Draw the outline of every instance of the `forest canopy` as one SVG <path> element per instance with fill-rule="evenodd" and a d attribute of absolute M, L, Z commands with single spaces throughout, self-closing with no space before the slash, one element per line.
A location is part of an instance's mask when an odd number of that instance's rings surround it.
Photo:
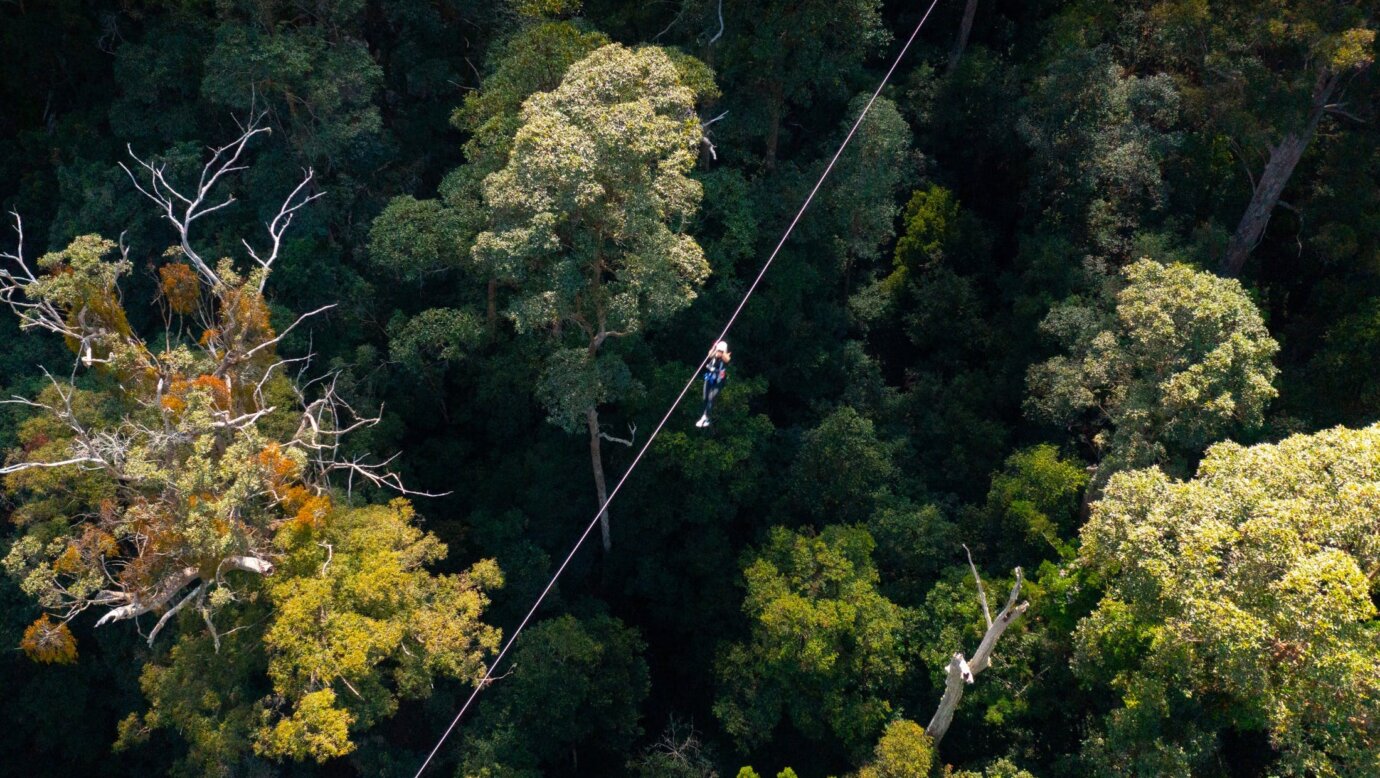
<path fill-rule="evenodd" d="M 346 776 L 554 776 L 879 778 L 1139 776 L 1366 776 L 1380 774 L 1380 137 L 1375 61 L 1380 2 L 1181 0 L 899 3 L 880 0 L 389 0 L 54 0 L 0 4 L 0 645 L 0 762 L 27 775 Z"/>

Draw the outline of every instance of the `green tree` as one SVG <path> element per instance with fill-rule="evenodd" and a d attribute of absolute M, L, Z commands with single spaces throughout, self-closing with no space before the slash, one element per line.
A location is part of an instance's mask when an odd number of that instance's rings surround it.
<path fill-rule="evenodd" d="M 696 241 L 680 231 L 698 207 L 702 189 L 688 174 L 698 154 L 701 132 L 694 110 L 695 93 L 683 83 L 674 61 L 658 48 L 630 49 L 611 43 L 570 67 L 558 88 L 528 98 L 506 167 L 485 179 L 483 200 L 492 213 L 492 227 L 477 238 L 474 254 L 520 287 L 508 313 L 521 334 L 542 336 L 551 342 L 538 391 L 553 423 L 570 433 L 586 426 L 599 506 L 606 502 L 599 406 L 616 400 L 629 381 L 622 358 L 603 349 L 607 341 L 630 336 L 689 305 L 710 270 Z M 606 511 L 600 517 L 605 550 L 612 545 Z"/>
<path fill-rule="evenodd" d="M 1180 141 L 1176 130 L 1181 100 L 1171 77 L 1163 74 L 1133 75 L 1115 61 L 1109 45 L 1089 49 L 1077 47 L 1061 53 L 1031 85 L 1018 124 L 1018 133 L 1031 150 L 1031 172 L 1025 196 L 1031 215 L 1038 215 L 1037 231 L 1059 235 L 1090 254 L 1120 262 L 1130 261 L 1134 235 L 1153 221 L 1166 202 L 1166 186 L 1162 172 L 1166 159 Z"/>
<path fill-rule="evenodd" d="M 1103 773 L 1197 774 L 1215 760 L 1217 734 L 1227 730 L 1266 733 L 1277 758 L 1269 772 L 1290 775 L 1364 775 L 1380 771 L 1380 622 L 1372 593 L 1380 562 L 1371 497 L 1380 486 L 1380 426 L 1356 430 L 1338 428 L 1251 447 L 1222 442 L 1209 449 L 1192 481 L 1176 481 L 1154 468 L 1115 475 L 1082 532 L 1081 560 L 1106 581 L 1106 593 L 1095 611 L 1078 625 L 1076 662 L 1086 678 L 1110 683 L 1124 702 L 1107 720 L 1107 733 L 1087 743 L 1088 759 Z"/>
<path fill-rule="evenodd" d="M 1001 537 L 1010 537 L 1010 533 L 1022 533 L 1027 540 L 1050 546 L 1061 556 L 1071 554 L 1074 550 L 1069 544 L 1078 514 L 1080 499 L 1090 479 L 1088 472 L 1082 463 L 1061 458 L 1053 445 L 1041 444 L 1012 454 L 1006 461 L 1002 470 L 993 475 L 986 506 L 989 519 L 999 527 Z"/>
<path fill-rule="evenodd" d="M 323 761 L 355 751 L 353 736 L 395 713 L 399 699 L 429 696 L 434 676 L 473 679 L 483 674 L 483 656 L 497 649 L 499 631 L 478 621 L 489 600 L 485 592 L 502 584 L 502 575 L 491 561 L 479 563 L 462 575 L 435 576 L 423 568 L 445 556 L 445 545 L 418 529 L 410 504 L 397 499 L 391 505 L 337 509 L 318 527 L 294 527 L 279 534 L 279 568 L 246 623 L 269 622 L 261 638 L 243 639 L 233 629 L 222 649 L 205 634 L 185 633 L 163 661 L 150 662 L 140 678 L 151 707 L 122 721 L 119 747 L 133 746 L 158 729 L 178 730 L 189 743 L 188 771 L 199 774 L 225 771 L 246 760 L 249 751 L 266 758 Z"/>
<path fill-rule="evenodd" d="M 875 501 L 883 495 L 897 472 L 893 461 L 896 445 L 878 439 L 873 422 L 850 407 L 844 406 L 827 417 L 806 434 L 791 470 L 790 491 L 808 516 L 827 521 L 861 521 L 867 518 Z"/>
<path fill-rule="evenodd" d="M 870 746 L 888 718 L 894 686 L 904 672 L 902 633 L 906 611 L 877 592 L 878 575 L 870 557 L 875 544 L 864 529 L 833 525 L 814 537 L 774 528 L 766 544 L 744 569 L 747 592 L 742 608 L 752 624 L 749 642 L 728 645 L 717 661 L 720 694 L 713 709 L 729 734 L 743 746 L 767 742 L 783 715 L 810 738 L 833 737 L 852 753 Z"/>
<path fill-rule="evenodd" d="M 859 771 L 856 778 L 923 778 L 929 774 L 934 762 L 933 746 L 923 727 L 916 723 L 905 719 L 898 719 L 888 724 L 875 749 L 872 762 Z"/>
<path fill-rule="evenodd" d="M 153 707 L 148 719 L 128 719 L 121 738 L 131 743 L 150 727 L 187 731 L 198 764 L 231 764 L 251 741 L 263 756 L 324 760 L 353 750 L 352 734 L 394 712 L 397 696 L 419 697 L 436 674 L 471 680 L 483 671 L 482 657 L 497 645 L 498 633 L 479 622 L 490 589 L 503 580 L 493 562 L 480 562 L 463 576 L 434 576 L 422 567 L 445 556 L 443 544 L 415 528 L 408 506 L 346 511 L 329 478 L 344 470 L 361 484 L 405 490 L 397 474 L 362 459 L 344 460 L 340 444 L 347 432 L 379 421 L 355 413 L 330 385 L 314 390 L 289 378 L 278 344 L 317 310 L 276 328 L 263 293 L 294 215 L 313 200 L 310 170 L 269 223 L 267 239 L 247 245 L 247 272 L 227 257 L 212 265 L 200 256 L 192 226 L 203 216 L 219 209 L 216 187 L 241 167 L 245 146 L 266 129 L 251 123 L 237 140 L 213 151 L 193 190 L 179 191 L 169 180 L 185 180 L 154 164 L 144 164 L 136 185 L 163 210 L 178 239 L 156 271 L 165 329 L 159 338 L 146 338 L 130 324 L 119 284 L 132 268 L 125 249 L 108 261 L 117 244 L 89 234 L 29 265 L 21 241 L 0 277 L 0 295 L 27 328 L 59 335 L 73 353 L 72 378 L 55 379 L 34 399 L 17 401 L 32 414 L 19 428 L 19 443 L 0 468 L 24 533 L 10 547 L 3 566 L 46 612 L 25 634 L 21 647 L 38 662 L 70 663 L 78 651 L 69 624 L 90 609 L 102 612 L 95 626 L 156 614 L 147 639 L 150 648 L 169 623 L 187 626 L 174 653 L 175 670 L 147 665 L 143 685 Z M 214 666 L 224 638 L 268 622 L 266 633 L 234 649 L 262 653 L 273 686 L 257 698 L 252 683 L 220 688 Z M 231 680 L 251 676 L 256 661 L 237 656 L 226 662 Z M 200 701 L 184 695 L 197 689 L 208 691 Z"/>
<path fill-rule="evenodd" d="M 720 52 L 710 49 L 715 64 L 734 74 L 728 94 L 738 96 L 733 107 L 737 121 L 754 138 L 762 138 L 767 165 L 776 164 L 783 126 L 792 108 L 813 106 L 816 100 L 847 98 L 848 78 L 858 69 L 865 57 L 887 42 L 890 37 L 882 21 L 879 0 L 808 0 L 804 3 L 772 0 L 756 5 L 697 3 L 707 23 L 721 9 L 725 32 L 719 44 Z"/>
<path fill-rule="evenodd" d="M 1164 265 L 1144 258 L 1123 270 L 1120 288 L 1097 303 L 1075 298 L 1053 309 L 1042 324 L 1042 330 L 1060 343 L 1066 353 L 1029 368 L 1027 410 L 1035 418 L 1075 429 L 1089 441 L 1100 462 L 1094 485 L 1101 485 L 1116 471 L 1159 463 L 1182 470 L 1187 459 L 1208 444 L 1228 434 L 1249 431 L 1261 424 L 1265 407 L 1277 394 L 1271 383 L 1278 372 L 1271 360 L 1279 348 L 1239 283 L 1181 265 Z"/>
<path fill-rule="evenodd" d="M 1372 87 L 1367 80 L 1353 78 L 1374 63 L 1376 5 L 1372 1 L 1335 3 L 1319 0 L 1264 4 L 1243 0 L 1208 3 L 1188 0 L 1164 0 L 1148 3 L 1141 22 L 1149 47 L 1179 80 L 1189 109 L 1205 132 L 1224 138 L 1247 171 L 1252 194 L 1221 259 L 1221 271 L 1236 276 L 1260 240 L 1279 200 L 1324 118 L 1346 114 L 1345 92 L 1365 100 Z"/>
<path fill-rule="evenodd" d="M 479 726 L 488 731 L 469 746 L 461 772 L 462 776 L 507 775 L 501 770 L 532 771 L 564 764 L 581 766 L 580 749 L 588 749 L 616 756 L 626 753 L 641 732 L 639 709 L 650 688 L 648 667 L 641 654 L 647 647 L 637 630 L 610 616 L 601 614 L 587 618 L 566 615 L 543 621 L 528 632 L 515 650 L 511 665 L 513 675 L 496 687 Z"/>
<path fill-rule="evenodd" d="M 981 772 L 970 770 L 964 770 L 952 773 L 952 778 L 1035 778 L 1034 774 L 1021 768 L 1008 758 L 1000 758 L 987 765 Z"/>
<path fill-rule="evenodd" d="M 911 131 L 892 101 L 883 97 L 876 101 L 831 175 L 826 211 L 838 220 L 835 232 L 836 255 L 841 259 L 845 297 L 852 292 L 854 274 L 859 265 L 870 271 L 870 264 L 879 257 L 881 246 L 893 237 L 897 195 L 913 174 L 915 161 L 911 154 Z M 841 130 L 840 137 L 867 104 L 867 96 L 860 95 L 851 102 L 845 115 L 845 130 Z"/>
<path fill-rule="evenodd" d="M 458 269 L 487 286 L 486 300 L 487 318 L 491 332 L 497 326 L 499 285 L 511 276 L 485 264 L 483 257 L 472 252 L 476 235 L 491 223 L 482 203 L 484 179 L 505 166 L 516 133 L 521 124 L 520 108 L 530 95 L 556 89 L 569 66 L 608 42 L 607 37 L 571 22 L 539 22 L 521 25 L 512 35 L 497 43 L 488 56 L 488 70 L 478 90 L 469 93 L 450 119 L 453 126 L 469 134 L 464 146 L 465 163 L 447 174 L 436 199 L 420 200 L 404 195 L 394 199 L 370 227 L 370 258 L 380 269 L 418 282 L 428 275 Z"/>

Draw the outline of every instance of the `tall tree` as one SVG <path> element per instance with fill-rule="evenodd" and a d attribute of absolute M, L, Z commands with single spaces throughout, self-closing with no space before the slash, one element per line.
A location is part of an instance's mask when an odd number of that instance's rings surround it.
<path fill-rule="evenodd" d="M 810 107 L 816 99 L 848 97 L 849 79 L 859 69 L 865 57 L 890 39 L 882 20 L 879 0 L 772 0 L 756 5 L 728 3 L 718 7 L 707 3 L 700 7 L 710 14 L 716 10 L 723 21 L 722 58 L 713 60 L 714 65 L 734 74 L 728 93 L 733 99 L 734 124 L 765 144 L 764 155 L 768 166 L 776 164 L 784 125 L 794 107 Z"/>
<path fill-rule="evenodd" d="M 1176 129 L 1182 102 L 1172 78 L 1164 74 L 1134 74 L 1115 61 L 1113 49 L 1106 45 L 1093 48 L 1073 47 L 1060 53 L 1031 83 L 1016 130 L 1031 149 L 1031 163 L 1025 196 L 1033 232 L 1069 240 L 1074 250 L 1120 263 L 1129 262 L 1133 239 L 1162 213 L 1166 192 L 1163 169 L 1167 155 L 1180 143 Z"/>
<path fill-rule="evenodd" d="M 1380 556 L 1373 496 L 1380 487 L 1380 426 L 1357 430 L 1339 428 L 1250 447 L 1225 442 L 1211 447 L 1192 481 L 1175 481 L 1154 467 L 1115 475 L 1083 531 L 1082 560 L 1106 581 L 1106 593 L 1095 611 L 1077 626 L 1077 665 L 1088 679 L 1110 680 L 1125 703 L 1109 717 L 1106 736 L 1089 740 L 1088 756 L 1101 771 L 1188 775 L 1214 769 L 1217 733 L 1230 729 L 1267 734 L 1277 760 L 1268 772 L 1283 775 L 1369 775 L 1380 771 L 1380 631 L 1373 594 Z"/>
<path fill-rule="evenodd" d="M 325 759 L 353 749 L 348 732 L 393 712 L 396 694 L 418 696 L 436 673 L 472 679 L 499 635 L 477 619 L 501 578 L 493 562 L 481 562 L 462 576 L 433 576 L 421 567 L 444 556 L 444 545 L 416 529 L 404 502 L 383 513 L 344 510 L 329 477 L 346 472 L 353 483 L 404 490 L 397 474 L 341 450 L 344 437 L 379 420 L 355 413 L 328 381 L 298 384 L 286 371 L 306 359 L 279 356 L 277 346 L 318 309 L 276 329 L 263 293 L 292 221 L 317 196 L 309 170 L 268 224 L 267 239 L 246 244 L 245 272 L 228 257 L 213 264 L 203 258 L 193 228 L 203 217 L 235 204 L 220 193 L 225 180 L 243 167 L 245 147 L 268 129 L 252 120 L 238 139 L 214 150 L 199 176 L 178 176 L 161 163 L 136 159 L 135 187 L 156 204 L 178 235 L 158 271 L 164 327 L 158 339 L 146 338 L 131 325 L 121 298 L 120 279 L 132 269 L 125 249 L 91 234 L 30 264 L 25 257 L 21 222 L 19 249 L 1 256 L 0 298 L 27 328 L 59 335 L 76 355 L 70 377 L 53 377 L 37 398 L 11 400 L 31 413 L 0 470 L 24 532 L 5 556 L 4 567 L 47 612 L 26 632 L 22 647 L 38 662 L 74 662 L 77 648 L 68 624 L 89 609 L 103 611 L 95 626 L 158 613 L 147 640 L 151 647 L 167 625 L 195 617 L 205 628 L 184 632 L 181 644 L 204 643 L 181 654 L 215 661 L 224 637 L 267 618 L 272 622 L 262 642 L 275 695 L 258 702 L 256 749 L 272 757 Z M 173 719 L 197 706 L 171 705 L 150 726 Z M 157 709 L 161 684 L 145 684 Z M 385 684 L 382 664 L 392 665 L 391 681 Z"/>
<path fill-rule="evenodd" d="M 1125 268 L 1119 289 L 1099 301 L 1088 302 L 1075 298 L 1053 309 L 1041 326 L 1068 352 L 1029 368 L 1027 410 L 1033 417 L 1077 430 L 1100 460 L 1095 485 L 1100 487 L 1117 470 L 1163 463 L 1180 471 L 1201 448 L 1225 435 L 1259 427 L 1267 405 L 1277 394 L 1271 383 L 1278 372 L 1271 360 L 1279 349 L 1256 309 L 1235 279 L 1223 279 L 1184 265 L 1166 265 L 1144 258 Z"/>
<path fill-rule="evenodd" d="M 1227 138 L 1250 180 L 1251 196 L 1221 258 L 1220 269 L 1225 275 L 1238 275 L 1260 240 L 1287 184 L 1326 115 L 1347 115 L 1347 100 L 1341 97 L 1352 86 L 1358 92 L 1374 89 L 1364 78 L 1356 78 L 1374 63 L 1375 21 L 1379 7 L 1373 0 L 1284 2 L 1163 0 L 1151 4 L 1145 17 L 1147 39 L 1179 77 L 1189 105 L 1211 132 Z"/>
<path fill-rule="evenodd" d="M 767 741 L 784 714 L 806 736 L 837 738 L 849 752 L 861 753 L 873 743 L 889 716 L 895 683 L 904 675 L 903 628 L 908 612 L 877 592 L 878 575 L 871 556 L 875 542 L 862 528 L 833 525 L 814 537 L 774 527 L 765 546 L 744 570 L 747 592 L 742 609 L 752 622 L 750 640 L 729 645 L 719 656 L 720 695 L 714 710 L 728 733 L 742 745 L 756 745 Z"/>
<path fill-rule="evenodd" d="M 627 337 L 689 305 L 710 269 L 697 242 L 681 231 L 698 206 L 702 189 L 688 174 L 695 163 L 702 135 L 695 109 L 695 93 L 683 80 L 675 61 L 658 48 L 631 49 L 611 43 L 571 66 L 558 88 L 531 96 L 524 104 L 506 167 L 484 180 L 484 203 L 491 211 L 492 227 L 477 237 L 475 255 L 518 285 L 518 293 L 508 312 L 520 333 L 542 335 L 550 344 L 538 390 L 552 422 L 571 433 L 585 425 L 599 506 L 607 501 L 601 442 L 611 437 L 600 428 L 599 405 L 615 400 L 631 380 L 620 356 L 605 349 L 608 340 Z M 600 515 L 604 548 L 611 546 L 607 512 Z"/>

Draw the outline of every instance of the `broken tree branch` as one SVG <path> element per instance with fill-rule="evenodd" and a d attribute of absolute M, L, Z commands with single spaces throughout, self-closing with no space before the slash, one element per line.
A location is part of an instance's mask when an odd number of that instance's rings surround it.
<path fill-rule="evenodd" d="M 949 663 L 944 694 L 938 707 L 926 730 L 936 747 L 945 735 L 952 722 L 953 716 L 964 692 L 964 685 L 973 683 L 975 676 L 990 666 L 992 653 L 1001 635 L 1029 608 L 1029 601 L 1016 604 L 1023 581 L 1023 571 L 1018 566 L 1014 571 L 1015 579 L 1007 602 L 995 620 L 988 619 L 988 628 L 971 661 L 966 660 L 961 651 L 953 654 Z M 979 591 L 985 611 L 986 607 L 981 580 L 977 578 Z M 974 565 L 973 570 L 976 579 L 977 573 Z"/>
<path fill-rule="evenodd" d="M 618 438 L 608 434 L 601 429 L 599 435 L 602 439 L 621 444 L 630 447 L 634 445 L 637 428 L 635 424 L 629 424 L 630 434 L 629 438 L 625 439 Z"/>

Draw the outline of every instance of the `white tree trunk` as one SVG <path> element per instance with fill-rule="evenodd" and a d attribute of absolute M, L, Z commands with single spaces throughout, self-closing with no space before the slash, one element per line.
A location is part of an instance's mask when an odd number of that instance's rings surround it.
<path fill-rule="evenodd" d="M 96 626 L 136 617 L 163 607 L 188 585 L 202 577 L 198 567 L 189 566 L 159 583 L 147 598 L 112 591 L 106 602 L 128 598 L 126 603 L 107 612 L 97 621 Z M 253 556 L 234 556 L 224 559 L 222 566 L 262 575 L 270 575 L 275 567 L 268 560 Z M 155 635 L 164 623 L 161 619 L 155 630 Z M 176 607 L 181 608 L 185 601 Z"/>
<path fill-rule="evenodd" d="M 1006 605 L 994 620 L 990 617 L 981 581 L 974 566 L 974 573 L 988 628 L 971 661 L 966 660 L 962 652 L 955 652 L 949 663 L 945 691 L 938 707 L 926 731 L 936 747 L 949 729 L 958 704 L 964 692 L 965 685 L 973 683 L 975 676 L 990 666 L 991 656 L 1000 637 L 1029 607 L 1029 602 L 1016 603 L 1023 581 L 1022 568 L 1015 568 L 1015 581 Z"/>

